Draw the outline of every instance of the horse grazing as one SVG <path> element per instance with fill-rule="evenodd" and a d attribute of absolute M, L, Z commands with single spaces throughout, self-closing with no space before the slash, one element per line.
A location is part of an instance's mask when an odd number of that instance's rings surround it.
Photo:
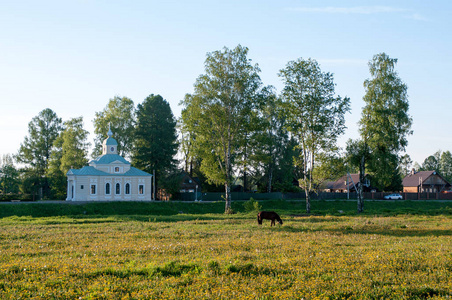
<path fill-rule="evenodd" d="M 275 225 L 275 220 L 279 222 L 282 226 L 283 223 L 281 219 L 277 213 L 272 211 L 262 211 L 258 213 L 257 218 L 258 224 L 261 225 L 263 219 L 271 220 L 271 226 Z"/>

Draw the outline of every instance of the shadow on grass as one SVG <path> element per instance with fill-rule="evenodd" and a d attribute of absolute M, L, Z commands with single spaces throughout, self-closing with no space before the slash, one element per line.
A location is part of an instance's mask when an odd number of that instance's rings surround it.
<path fill-rule="evenodd" d="M 405 225 L 379 226 L 365 226 L 367 225 L 358 226 L 339 224 L 327 227 L 309 227 L 309 224 L 304 225 L 300 224 L 294 225 L 285 225 L 281 226 L 264 228 L 264 230 L 269 230 L 287 232 L 295 233 L 310 232 L 326 232 L 335 235 L 376 235 L 402 237 L 429 237 L 452 236 L 452 229 L 434 229 L 412 228 Z"/>

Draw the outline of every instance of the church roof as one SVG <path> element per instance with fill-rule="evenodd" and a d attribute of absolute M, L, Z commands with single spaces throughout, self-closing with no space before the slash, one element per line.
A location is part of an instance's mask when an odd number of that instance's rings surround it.
<path fill-rule="evenodd" d="M 116 145 L 114 146 L 118 145 L 117 141 L 114 138 L 110 137 L 108 138 L 104 141 L 105 145 L 109 146 L 114 145 Z"/>
<path fill-rule="evenodd" d="M 124 164 L 130 164 L 130 162 L 129 162 L 121 156 L 116 154 L 105 154 L 100 156 L 95 159 L 94 159 L 89 163 L 102 164 L 110 164 L 114 162 L 118 161 Z"/>
<path fill-rule="evenodd" d="M 130 177 L 137 176 L 152 176 L 152 175 L 146 172 L 145 172 L 133 167 L 130 168 L 127 172 L 119 174 L 113 174 L 101 171 L 91 166 L 84 166 L 83 168 L 79 169 L 70 169 L 67 174 L 68 175 L 89 176 L 107 176 L 111 177 L 120 176 L 125 177 L 132 176 Z"/>

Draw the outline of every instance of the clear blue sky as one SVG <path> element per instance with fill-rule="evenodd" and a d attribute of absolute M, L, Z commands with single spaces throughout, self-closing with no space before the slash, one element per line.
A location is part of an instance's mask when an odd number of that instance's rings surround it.
<path fill-rule="evenodd" d="M 69 1 L 0 1 L 0 116 L 0 154 L 16 153 L 28 132 L 28 124 L 42 109 L 51 108 L 64 120 L 83 115 L 86 129 L 92 133 L 94 114 L 105 107 L 109 99 L 115 96 L 127 96 L 137 104 L 150 94 L 160 94 L 169 102 L 176 117 L 181 116 L 179 102 L 186 93 L 192 93 L 195 79 L 202 73 L 206 53 L 227 47 L 232 48 L 240 44 L 249 48 L 249 58 L 261 68 L 261 77 L 265 85 L 274 85 L 279 93 L 282 88 L 277 72 L 289 61 L 300 57 L 316 59 L 321 65 L 322 71 L 334 73 L 337 94 L 351 98 L 353 112 L 347 116 L 347 130 L 340 142 L 344 146 L 346 139 L 358 137 L 357 125 L 361 112 L 364 80 L 369 77 L 367 64 L 374 54 L 385 52 L 392 58 L 398 58 L 397 72 L 407 85 L 414 133 L 409 139 L 407 153 L 419 163 L 439 149 L 452 151 L 452 106 L 451 59 L 452 1 L 285 1 L 99 1 L 91 0 Z"/>

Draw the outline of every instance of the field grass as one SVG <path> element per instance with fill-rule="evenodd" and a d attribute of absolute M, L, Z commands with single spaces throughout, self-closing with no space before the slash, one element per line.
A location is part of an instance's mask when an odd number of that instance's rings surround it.
<path fill-rule="evenodd" d="M 452 203 L 428 202 L 365 202 L 366 214 L 356 215 L 356 202 L 338 201 L 313 201 L 313 215 L 304 214 L 304 202 L 262 201 L 263 209 L 271 209 L 280 213 L 284 222 L 282 226 L 270 227 L 269 221 L 260 226 L 256 222 L 256 213 L 243 211 L 243 203 L 235 202 L 233 207 L 237 214 L 225 216 L 223 203 L 98 203 L 78 205 L 56 204 L 0 204 L 0 299 L 328 299 L 405 299 L 452 298 L 452 208 Z"/>

